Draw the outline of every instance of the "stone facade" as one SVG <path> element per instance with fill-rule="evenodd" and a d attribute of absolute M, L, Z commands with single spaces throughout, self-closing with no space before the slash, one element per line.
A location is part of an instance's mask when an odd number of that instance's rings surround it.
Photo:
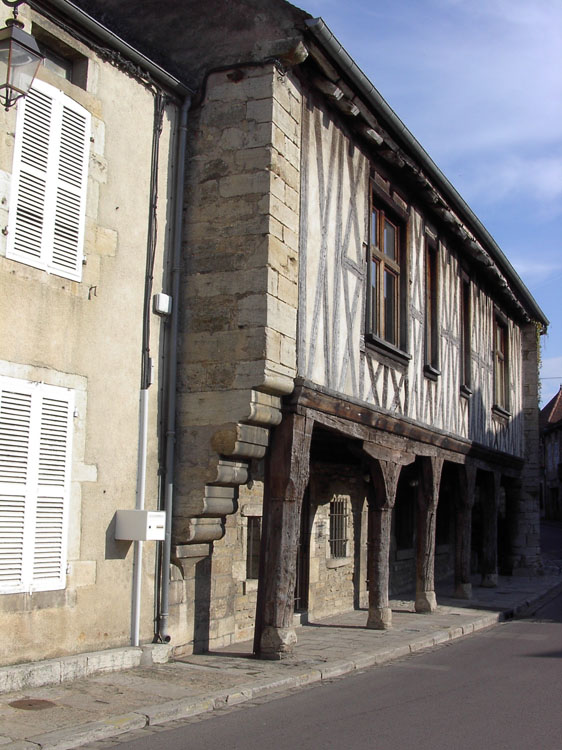
<path fill-rule="evenodd" d="M 562 387 L 554 398 L 540 411 L 540 421 L 542 468 L 543 475 L 542 480 L 543 503 L 542 510 L 546 519 L 557 520 L 562 520 Z"/>

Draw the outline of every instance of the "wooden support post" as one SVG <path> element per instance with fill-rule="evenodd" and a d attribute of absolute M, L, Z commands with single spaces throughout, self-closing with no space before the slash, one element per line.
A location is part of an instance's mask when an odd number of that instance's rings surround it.
<path fill-rule="evenodd" d="M 434 570 L 435 548 L 436 516 L 442 467 L 444 462 L 440 457 L 424 458 L 421 461 L 420 481 L 418 487 L 418 514 L 417 537 L 416 578 L 416 591 L 415 610 L 419 613 L 429 613 L 436 610 L 437 604 L 434 587 Z"/>
<path fill-rule="evenodd" d="M 313 422 L 310 418 L 291 413 L 284 415 L 282 422 L 273 432 L 271 444 L 266 461 L 262 538 L 254 650 L 261 659 L 280 659 L 290 654 L 297 639 L 293 625 L 296 560 L 299 537 L 302 502 L 309 476 L 309 456 Z"/>
<path fill-rule="evenodd" d="M 456 495 L 455 542 L 455 594 L 457 598 L 472 599 L 471 566 L 472 511 L 475 499 L 476 475 L 476 467 L 471 463 L 467 462 L 464 467 L 459 467 L 458 478 L 459 484 Z"/>
<path fill-rule="evenodd" d="M 398 463 L 382 460 L 370 462 L 370 472 L 374 489 L 373 495 L 370 499 L 369 512 L 371 516 L 369 547 L 368 573 L 369 581 L 369 612 L 366 627 L 372 629 L 390 629 L 392 625 L 392 614 L 389 604 L 389 559 L 392 512 L 395 502 L 398 479 L 401 467 Z"/>
<path fill-rule="evenodd" d="M 482 503 L 483 515 L 483 525 L 482 534 L 483 538 L 482 551 L 482 575 L 481 586 L 491 588 L 496 587 L 498 582 L 497 557 L 498 517 L 499 494 L 501 481 L 501 472 L 490 472 L 485 487 L 485 496 Z"/>

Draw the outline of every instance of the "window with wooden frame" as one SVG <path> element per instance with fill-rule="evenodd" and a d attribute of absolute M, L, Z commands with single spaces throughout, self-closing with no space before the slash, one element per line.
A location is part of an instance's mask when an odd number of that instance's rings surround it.
<path fill-rule="evenodd" d="M 507 413 L 509 409 L 508 389 L 509 383 L 509 362 L 508 329 L 507 320 L 497 312 L 494 319 L 494 409 Z"/>
<path fill-rule="evenodd" d="M 67 527 L 70 486 L 71 448 L 74 394 L 69 389 L 0 376 L 0 594 L 64 589 L 66 583 Z"/>
<path fill-rule="evenodd" d="M 460 364 L 461 368 L 460 377 L 461 394 L 467 396 L 472 395 L 472 355 L 471 336 L 472 326 L 471 319 L 472 311 L 471 300 L 470 281 L 467 276 L 463 275 L 461 279 L 461 345 Z"/>
<path fill-rule="evenodd" d="M 426 234 L 425 247 L 425 297 L 424 320 L 424 372 L 426 376 L 434 379 L 440 374 L 439 363 L 440 354 L 439 347 L 438 276 L 438 241 Z"/>
<path fill-rule="evenodd" d="M 6 256 L 10 258 L 59 276 L 79 281 L 82 274 L 82 267 L 90 125 L 90 114 L 82 107 L 54 87 L 36 80 L 29 95 L 19 101 L 15 141 Z"/>
<path fill-rule="evenodd" d="M 373 339 L 385 342 L 398 349 L 405 349 L 404 319 L 403 321 L 405 265 L 404 258 L 405 225 L 396 211 L 387 206 L 373 190 L 368 266 L 367 325 L 366 334 Z"/>
<path fill-rule="evenodd" d="M 349 517 L 349 504 L 348 499 L 344 496 L 337 495 L 330 501 L 330 513 L 329 517 L 330 527 L 329 541 L 330 549 L 330 556 L 333 558 L 346 558 L 348 551 Z"/>

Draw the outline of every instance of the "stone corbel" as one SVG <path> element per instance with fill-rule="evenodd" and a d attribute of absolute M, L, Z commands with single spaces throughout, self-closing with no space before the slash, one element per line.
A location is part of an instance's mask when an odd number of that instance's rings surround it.
<path fill-rule="evenodd" d="M 211 446 L 217 457 L 216 474 L 213 480 L 204 486 L 202 494 L 196 502 L 191 501 L 188 507 L 188 516 L 181 524 L 180 532 L 182 544 L 175 549 L 179 550 L 188 545 L 209 544 L 209 553 L 212 549 L 211 542 L 220 540 L 224 536 L 226 516 L 235 513 L 238 508 L 238 487 L 249 482 L 249 464 L 252 459 L 258 460 L 264 457 L 268 446 L 270 428 L 279 424 L 281 420 L 281 401 L 279 397 L 252 389 L 246 417 L 239 422 L 225 426 L 215 432 L 211 439 Z M 183 554 L 175 553 L 181 558 Z"/>

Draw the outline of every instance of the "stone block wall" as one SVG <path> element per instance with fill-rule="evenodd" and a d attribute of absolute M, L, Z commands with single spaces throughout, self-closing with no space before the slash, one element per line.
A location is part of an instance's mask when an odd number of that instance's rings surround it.
<path fill-rule="evenodd" d="M 329 467 L 313 464 L 311 470 L 309 521 L 309 574 L 308 611 L 310 617 L 317 618 L 352 609 L 356 606 L 367 606 L 367 506 L 363 482 L 357 473 L 344 466 Z M 348 515 L 347 526 L 347 548 L 345 557 L 332 557 L 330 546 L 330 503 L 335 497 L 346 503 Z"/>
<path fill-rule="evenodd" d="M 538 366 L 538 337 L 536 324 L 530 322 L 522 328 L 522 372 L 523 394 L 523 425 L 526 459 L 521 479 L 520 491 L 516 492 L 515 501 L 517 505 L 517 527 L 513 548 L 513 573 L 525 575 L 537 570 L 540 564 L 540 497 L 541 473 L 539 443 Z"/>
<path fill-rule="evenodd" d="M 242 489 L 251 477 L 250 464 L 265 456 L 271 427 L 280 422 L 280 397 L 292 391 L 296 368 L 296 327 L 298 288 L 298 253 L 301 96 L 297 80 L 289 73 L 283 74 L 271 63 L 213 73 L 207 78 L 203 102 L 192 111 L 186 179 L 186 206 L 181 298 L 178 385 L 176 490 L 173 529 L 176 562 L 186 579 L 185 591 L 176 580 L 173 641 L 188 649 L 196 630 L 186 591 L 190 587 L 198 590 L 208 626 L 208 635 L 195 638 L 217 646 L 248 636 L 249 611 L 255 606 L 255 591 L 243 581 L 243 536 L 247 523 L 242 506 L 255 502 L 255 490 Z M 200 575 L 204 557 L 212 552 L 206 587 Z"/>

